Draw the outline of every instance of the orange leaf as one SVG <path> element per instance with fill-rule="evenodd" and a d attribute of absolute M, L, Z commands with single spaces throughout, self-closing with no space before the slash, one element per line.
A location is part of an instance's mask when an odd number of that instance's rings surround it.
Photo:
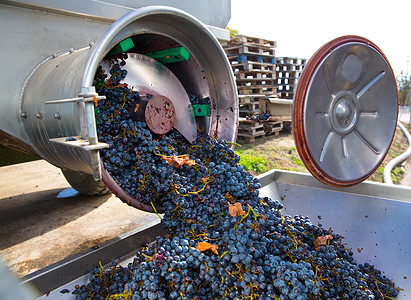
<path fill-rule="evenodd" d="M 243 211 L 241 203 L 238 202 L 233 205 L 231 205 L 228 201 L 229 209 L 229 214 L 234 217 L 238 216 L 242 216 L 245 215 L 245 212 Z"/>
<path fill-rule="evenodd" d="M 184 165 L 185 164 L 189 166 L 197 165 L 195 164 L 197 163 L 193 160 L 190 160 L 188 155 L 177 156 L 173 155 L 174 156 L 163 156 L 161 157 L 165 160 L 170 164 L 175 166 L 176 167 L 180 167 Z"/>
<path fill-rule="evenodd" d="M 327 236 L 321 236 L 317 237 L 315 241 L 314 242 L 314 249 L 317 251 L 319 251 L 321 247 L 327 245 L 328 240 L 330 240 L 334 238 L 330 235 L 325 235 Z"/>
<path fill-rule="evenodd" d="M 209 250 L 213 253 L 217 255 L 218 255 L 218 250 L 217 252 L 218 246 L 214 244 L 210 244 L 207 242 L 199 242 L 196 248 L 198 250 L 202 252 L 208 250 Z"/>
<path fill-rule="evenodd" d="M 95 105 L 96 108 L 98 105 L 99 100 L 98 100 L 96 96 L 93 96 L 93 101 Z"/>

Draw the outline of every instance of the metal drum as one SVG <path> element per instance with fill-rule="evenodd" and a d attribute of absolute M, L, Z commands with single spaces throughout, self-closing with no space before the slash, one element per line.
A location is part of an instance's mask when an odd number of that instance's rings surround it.
<path fill-rule="evenodd" d="M 69 174 L 69 182 L 75 185 L 78 181 L 76 177 L 90 174 L 100 185 L 102 176 L 99 149 L 109 146 L 98 142 L 94 112 L 94 103 L 98 96 L 93 85 L 94 76 L 98 67 L 109 51 L 126 39 L 132 38 L 135 44 L 130 55 L 131 64 L 128 71 L 132 75 L 130 84 L 159 96 L 163 96 L 170 99 L 176 109 L 176 120 L 172 123 L 192 142 L 196 135 L 196 126 L 187 92 L 209 98 L 216 104 L 203 128 L 205 132 L 234 143 L 237 134 L 238 108 L 236 85 L 228 59 L 216 38 L 201 22 L 183 11 L 169 7 L 153 6 L 132 11 L 112 24 L 95 44 L 82 49 L 68 51 L 59 55 L 52 55 L 39 65 L 32 73 L 26 82 L 20 105 L 24 128 L 33 148 L 42 158 L 63 169 L 64 175 Z M 173 47 L 184 47 L 190 54 L 189 60 L 183 62 L 170 64 L 169 68 L 143 54 Z M 138 202 L 132 201 L 131 205 L 148 210 L 153 209 L 140 206 Z M 123 191 L 118 187 L 113 193 L 120 195 Z M 82 192 L 87 192 L 88 187 L 84 186 Z M 67 137 L 73 137 L 77 140 L 73 141 Z"/>

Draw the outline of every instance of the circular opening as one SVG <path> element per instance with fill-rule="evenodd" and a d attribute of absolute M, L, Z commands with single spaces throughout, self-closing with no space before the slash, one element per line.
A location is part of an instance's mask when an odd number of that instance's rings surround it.
<path fill-rule="evenodd" d="M 127 14 L 112 25 L 92 49 L 81 85 L 85 91 L 92 90 L 93 76 L 97 93 L 106 95 L 107 99 L 100 101 L 99 105 L 107 105 L 106 110 L 97 117 L 97 128 L 100 132 L 102 127 L 110 128 L 111 133 L 105 135 L 110 138 L 109 149 L 99 151 L 104 165 L 102 169 L 102 180 L 119 198 L 131 205 L 149 212 L 159 212 L 163 209 L 162 204 L 170 188 L 168 164 L 166 158 L 170 156 L 173 160 L 176 153 L 185 154 L 192 145 L 188 142 L 200 143 L 194 139 L 198 132 L 234 143 L 236 137 L 238 118 L 238 103 L 235 82 L 229 62 L 220 44 L 204 25 L 183 11 L 167 7 L 153 6 L 139 9 Z M 134 112 L 138 102 L 142 107 L 152 96 L 164 96 L 171 100 L 175 108 L 176 116 L 174 129 L 164 135 L 155 134 L 147 126 L 146 122 L 137 119 L 123 118 Z M 193 99 L 200 100 L 210 105 L 211 116 L 196 120 L 191 104 Z M 119 76 L 120 82 L 115 76 L 116 88 L 103 91 L 106 78 L 97 78 L 104 75 Z M 106 54 L 117 61 L 106 66 L 107 74 L 99 74 L 98 67 Z M 193 123 L 195 135 L 190 136 L 182 134 L 185 127 L 191 128 Z M 137 88 L 128 82 L 132 78 L 137 79 Z M 126 67 L 127 75 L 122 79 L 122 67 Z M 170 90 L 180 96 L 176 97 L 167 94 Z M 138 66 L 133 71 L 127 70 L 131 65 Z M 182 120 L 190 126 L 178 126 Z M 104 135 L 99 132 L 99 140 L 104 141 Z M 103 87 L 96 86 L 99 81 L 103 81 Z M 180 140 L 173 145 L 169 140 Z M 124 48 L 117 52 L 118 45 Z M 117 69 L 110 71 L 115 65 Z M 180 112 L 184 117 L 179 117 Z M 128 146 L 133 144 L 134 148 Z"/>
<path fill-rule="evenodd" d="M 172 56 L 174 62 L 169 62 L 170 57 L 167 53 L 184 47 L 173 39 L 156 34 L 140 34 L 128 38 L 134 46 L 127 50 L 127 54 L 114 52 L 124 41 L 113 47 L 103 61 L 95 76 L 94 85 L 99 95 L 103 95 L 107 98 L 98 103 L 97 128 L 99 141 L 108 143 L 111 147 L 100 151 L 103 164 L 103 181 L 119 198 L 133 206 L 148 211 L 164 211 L 159 198 L 169 188 L 170 182 L 160 182 L 167 177 L 167 162 L 161 158 L 172 156 L 174 152 L 166 148 L 171 146 L 166 141 L 175 139 L 187 147 L 191 146 L 183 135 L 184 125 L 177 129 L 174 123 L 185 119 L 185 126 L 195 125 L 202 134 L 209 134 L 211 121 L 196 124 L 193 115 L 190 99 L 208 99 L 211 103 L 210 108 L 213 109 L 213 100 L 210 96 L 209 86 L 198 61 L 192 54 L 187 57 Z M 196 78 L 196 84 L 192 84 L 187 78 Z M 156 179 L 150 178 L 150 174 L 160 175 Z M 152 139 L 156 142 L 153 147 Z"/>
<path fill-rule="evenodd" d="M 212 132 L 214 110 L 218 108 L 211 94 L 209 85 L 204 70 L 195 56 L 174 39 L 157 34 L 140 34 L 128 38 L 134 46 L 125 53 L 113 53 L 117 46 L 113 47 L 102 63 L 103 67 L 98 69 L 94 82 L 98 94 L 107 96 L 98 105 L 97 128 L 99 141 L 108 143 L 111 147 L 101 150 L 103 181 L 122 201 L 143 210 L 153 212 L 164 212 L 163 199 L 172 187 L 168 176 L 171 172 L 167 158 L 174 157 L 177 152 L 183 155 L 191 146 L 183 132 L 192 123 L 197 133 L 207 135 Z M 206 104 L 210 106 L 211 116 L 195 119 L 192 104 Z M 169 56 L 158 54 L 170 52 L 181 48 L 190 54 L 184 57 L 172 56 L 174 62 L 168 62 Z M 174 125 L 181 121 L 183 118 L 185 126 Z M 173 148 L 182 146 L 179 150 Z M 175 90 L 175 94 L 169 93 Z"/>

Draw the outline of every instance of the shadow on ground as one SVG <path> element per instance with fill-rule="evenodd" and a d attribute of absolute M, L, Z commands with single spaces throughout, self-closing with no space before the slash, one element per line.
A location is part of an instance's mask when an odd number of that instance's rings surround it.
<path fill-rule="evenodd" d="M 66 198 L 57 198 L 57 195 L 63 190 L 62 188 L 30 193 L 0 199 L 0 250 L 2 250 L 53 230 L 79 218 L 97 208 L 108 200 L 112 194 L 91 197 L 82 195 Z"/>

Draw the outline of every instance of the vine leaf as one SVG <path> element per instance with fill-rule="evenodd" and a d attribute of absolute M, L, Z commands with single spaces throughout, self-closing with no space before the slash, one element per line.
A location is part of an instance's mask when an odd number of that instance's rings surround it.
<path fill-rule="evenodd" d="M 328 241 L 334 238 L 330 235 L 325 235 L 327 236 L 321 236 L 317 237 L 313 244 L 314 244 L 314 249 L 317 251 L 319 251 L 321 247 L 327 245 Z"/>
<path fill-rule="evenodd" d="M 198 164 L 193 160 L 190 160 L 188 155 L 183 155 L 177 156 L 173 155 L 171 156 L 162 156 L 162 159 L 166 160 L 170 165 L 173 165 L 178 168 L 179 167 L 183 166 L 185 164 L 189 166 L 193 166 Z"/>
<path fill-rule="evenodd" d="M 199 242 L 196 248 L 198 250 L 202 252 L 208 250 L 209 250 L 213 253 L 217 255 L 218 255 L 218 245 L 214 244 L 210 244 L 207 242 Z"/>
<path fill-rule="evenodd" d="M 237 202 L 233 205 L 232 206 L 230 202 L 228 202 L 229 210 L 229 214 L 233 217 L 241 216 L 245 215 L 245 211 L 242 208 L 242 207 L 241 203 Z"/>

